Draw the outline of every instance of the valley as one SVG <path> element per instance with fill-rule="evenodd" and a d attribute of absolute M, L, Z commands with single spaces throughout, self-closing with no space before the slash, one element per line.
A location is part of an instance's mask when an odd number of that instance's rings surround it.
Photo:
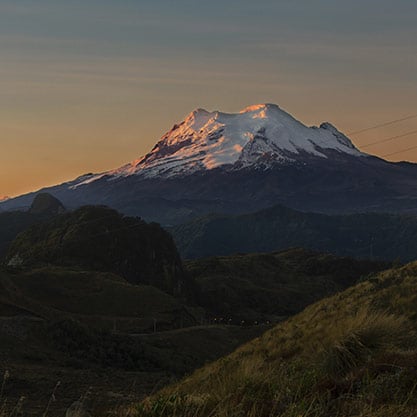
<path fill-rule="evenodd" d="M 37 416 L 53 395 L 55 399 L 49 406 L 48 415 L 59 416 L 76 400 L 87 395 L 89 409 L 95 416 L 110 413 L 115 415 L 130 404 L 181 378 L 208 363 L 227 355 L 246 342 L 261 335 L 277 324 L 298 313 L 311 303 L 336 293 L 392 265 L 387 262 L 358 260 L 299 249 L 260 254 L 234 255 L 182 261 L 170 236 L 158 226 L 124 216 L 109 208 L 89 206 L 72 211 L 57 211 L 16 236 L 3 257 L 3 264 L 0 274 L 0 331 L 2 342 L 0 349 L 0 372 L 5 375 L 3 395 L 5 409 L 10 411 L 25 397 L 22 409 L 29 416 Z M 44 209 L 54 205 L 56 201 L 43 195 Z"/>

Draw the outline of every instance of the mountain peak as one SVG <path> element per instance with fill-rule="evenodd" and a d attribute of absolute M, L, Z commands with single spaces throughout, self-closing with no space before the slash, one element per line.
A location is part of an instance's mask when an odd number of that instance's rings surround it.
<path fill-rule="evenodd" d="M 209 120 L 215 116 L 215 113 L 213 113 L 201 108 L 197 108 L 188 115 L 183 122 L 177 125 L 173 126 L 179 128 L 183 126 L 190 128 L 196 131 L 200 130 Z"/>
<path fill-rule="evenodd" d="M 329 123 L 324 123 L 319 127 L 308 127 L 275 104 L 263 103 L 249 106 L 237 113 L 211 112 L 201 108 L 195 109 L 183 120 L 166 133 L 148 154 L 123 167 L 88 179 L 89 183 L 106 175 L 116 177 L 138 175 L 148 178 L 155 177 L 170 177 L 188 175 L 196 172 L 222 167 L 233 170 L 251 167 L 267 169 L 277 164 L 301 163 L 311 157 L 327 159 L 332 152 L 358 157 L 365 155 L 355 148 L 350 140 Z M 81 182 L 74 187 L 87 183 L 87 182 Z"/>
<path fill-rule="evenodd" d="M 195 120 L 202 117 L 208 117 L 212 115 L 212 113 L 202 108 L 199 108 L 195 109 L 190 113 L 188 115 L 184 120 L 184 122 L 190 121 L 191 120 Z"/>
<path fill-rule="evenodd" d="M 191 112 L 191 115 L 195 116 L 209 114 L 210 112 L 203 108 L 197 108 Z"/>
<path fill-rule="evenodd" d="M 279 106 L 275 104 L 267 103 L 262 103 L 260 104 L 256 104 L 245 107 L 244 109 L 240 111 L 240 114 L 253 112 L 266 110 L 273 109 L 281 110 Z"/>
<path fill-rule="evenodd" d="M 325 130 L 331 133 L 339 143 L 351 149 L 356 149 L 355 147 L 349 138 L 337 129 L 335 126 L 328 122 L 325 122 L 320 125 L 320 129 L 321 129 Z"/>

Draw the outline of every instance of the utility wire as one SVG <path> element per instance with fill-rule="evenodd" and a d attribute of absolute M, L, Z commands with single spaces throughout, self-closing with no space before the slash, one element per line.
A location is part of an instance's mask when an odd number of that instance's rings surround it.
<path fill-rule="evenodd" d="M 343 135 L 347 137 L 364 132 L 372 130 L 377 128 L 386 126 L 412 119 L 417 117 L 417 113 L 409 116 L 398 119 L 380 124 L 360 130 L 345 134 Z M 360 149 L 366 148 L 372 146 L 382 143 L 384 143 L 392 140 L 397 139 L 417 133 L 417 129 L 412 131 L 402 134 L 386 138 L 373 142 L 363 145 L 359 145 Z M 327 140 L 321 141 L 320 144 L 325 144 L 329 143 L 334 140 L 332 138 Z M 402 152 L 401 150 L 397 153 Z M 415 148 L 410 148 L 413 149 Z M 388 154 L 391 155 L 393 154 Z"/>
<path fill-rule="evenodd" d="M 407 132 L 403 134 L 394 136 L 380 140 L 363 145 L 359 146 L 362 148 L 366 148 L 377 144 L 383 143 L 407 136 L 417 133 L 417 130 L 412 130 L 414 131 Z"/>
<path fill-rule="evenodd" d="M 412 150 L 417 149 L 417 145 L 406 149 L 405 149 L 394 152 L 387 154 L 379 156 L 382 157 L 382 158 L 394 155 L 405 152 Z"/>
<path fill-rule="evenodd" d="M 412 119 L 417 117 L 417 113 L 406 117 L 390 121 L 383 123 L 359 130 L 347 133 L 347 135 L 354 136 L 352 135 L 357 135 L 367 131 L 387 126 L 398 123 L 404 121 Z"/>
<path fill-rule="evenodd" d="M 347 135 L 351 136 L 375 129 L 395 124 L 404 121 L 412 119 L 417 117 L 417 113 L 409 116 L 383 123 L 367 128 L 352 132 L 348 133 Z M 417 130 L 413 130 L 402 134 L 386 138 L 373 142 L 360 146 L 361 149 L 370 147 L 379 144 L 387 142 L 404 137 L 417 133 Z M 381 158 L 391 156 L 412 150 L 417 149 L 417 145 L 405 149 L 389 153 L 388 154 L 380 155 Z"/>
<path fill-rule="evenodd" d="M 364 132 L 387 126 L 409 120 L 417 117 L 417 114 L 413 114 L 408 116 L 390 121 L 359 130 L 347 133 L 346 136 L 351 136 L 360 134 Z M 360 146 L 361 149 L 365 148 L 397 139 L 417 133 L 417 129 L 409 132 L 380 140 L 363 145 Z M 381 157 L 391 156 L 397 154 L 411 150 L 417 149 L 417 145 L 412 147 L 380 156 Z M 23 207 L 13 208 L 13 210 L 5 210 L 5 212 L 12 211 L 18 211 L 24 208 L 28 208 L 31 206 L 21 206 Z M 328 140 L 326 141 L 322 141 L 322 143 L 326 143 L 331 142 Z"/>

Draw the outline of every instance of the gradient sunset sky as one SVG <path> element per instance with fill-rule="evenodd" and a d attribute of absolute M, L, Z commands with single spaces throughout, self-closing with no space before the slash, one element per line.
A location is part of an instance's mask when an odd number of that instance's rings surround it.
<path fill-rule="evenodd" d="M 417 113 L 417 2 L 413 0 L 353 0 L 349 1 L 329 0 L 209 0 L 0 0 L 0 195 L 12 196 L 71 179 L 86 172 L 97 172 L 118 167 L 149 151 L 161 135 L 196 107 L 235 113 L 251 104 L 269 102 L 278 104 L 308 126 L 328 121 L 347 133 Z M 417 117 L 350 137 L 358 147 L 386 138 L 417 130 Z M 362 149 L 382 157 L 417 145 L 417 132 L 395 140 Z M 386 159 L 417 161 L 417 149 L 389 155 Z"/>

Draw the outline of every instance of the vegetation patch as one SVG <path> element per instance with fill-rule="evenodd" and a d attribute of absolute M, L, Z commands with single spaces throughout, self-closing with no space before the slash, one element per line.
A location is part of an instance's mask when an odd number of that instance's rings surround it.
<path fill-rule="evenodd" d="M 415 416 L 417 412 L 417 323 L 415 319 L 417 308 L 413 295 L 417 290 L 416 263 L 404 267 L 383 272 L 371 281 L 364 281 L 344 292 L 323 300 L 307 308 L 301 313 L 275 327 L 260 337 L 238 349 L 232 354 L 197 371 L 177 384 L 163 390 L 130 409 L 131 415 L 143 417 L 171 416 L 200 417 L 261 417 L 284 416 L 322 417 L 335 416 L 346 417 Z"/>

